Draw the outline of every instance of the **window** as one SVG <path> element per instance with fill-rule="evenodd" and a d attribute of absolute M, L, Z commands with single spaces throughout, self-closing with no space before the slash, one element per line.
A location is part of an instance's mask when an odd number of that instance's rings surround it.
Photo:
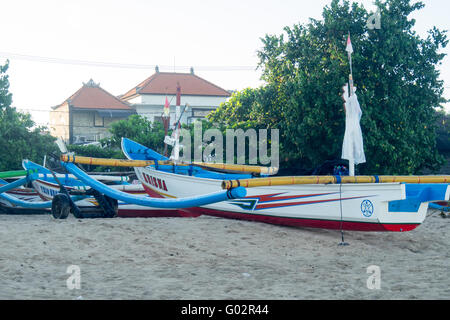
<path fill-rule="evenodd" d="M 94 126 L 97 127 L 104 127 L 104 118 L 100 116 L 96 111 L 94 114 Z"/>
<path fill-rule="evenodd" d="M 192 112 L 192 116 L 196 118 L 204 118 L 210 113 L 216 109 L 199 109 L 201 108 L 194 109 L 193 107 Z"/>

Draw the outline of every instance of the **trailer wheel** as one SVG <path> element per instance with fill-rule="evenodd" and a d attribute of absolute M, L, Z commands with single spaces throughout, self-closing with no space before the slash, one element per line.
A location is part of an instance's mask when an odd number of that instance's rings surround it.
<path fill-rule="evenodd" d="M 112 218 L 117 217 L 118 213 L 118 200 L 116 199 L 111 198 L 107 196 L 105 196 L 105 200 L 107 201 L 109 205 L 112 209 L 111 212 L 109 209 L 108 211 L 105 215 L 106 218 Z"/>
<path fill-rule="evenodd" d="M 52 206 L 51 210 L 52 216 L 56 219 L 66 219 L 68 216 L 70 212 L 71 207 L 70 202 L 67 196 L 64 194 L 58 193 L 60 194 L 55 195 L 52 201 Z"/>

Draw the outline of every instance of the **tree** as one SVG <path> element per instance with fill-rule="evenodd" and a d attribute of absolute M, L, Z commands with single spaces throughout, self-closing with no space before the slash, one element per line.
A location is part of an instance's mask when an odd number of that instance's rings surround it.
<path fill-rule="evenodd" d="M 162 153 L 164 150 L 164 142 L 165 134 L 163 124 L 159 122 L 152 122 L 140 115 L 131 115 L 126 119 L 115 122 L 111 125 L 110 131 L 112 136 L 103 140 L 101 144 L 114 148 L 120 148 L 121 144 L 121 138 L 124 137 L 128 138 L 153 149 L 158 152 Z"/>
<path fill-rule="evenodd" d="M 158 152 L 162 153 L 164 148 L 164 142 L 165 132 L 162 124 L 158 122 L 152 122 L 140 115 L 131 115 L 126 119 L 120 120 L 112 124 L 110 129 L 111 137 L 100 140 L 101 145 L 69 145 L 68 147 L 69 151 L 74 152 L 79 155 L 91 157 L 108 158 L 124 159 L 125 157 L 121 149 L 121 140 L 123 136 L 153 149 Z M 120 171 L 124 171 L 129 169 L 121 167 L 113 168 L 98 166 L 86 166 L 87 170 L 92 171 L 103 171 L 107 170 Z"/>
<path fill-rule="evenodd" d="M 450 156 L 450 114 L 446 114 L 445 112 L 439 112 L 438 114 L 437 129 L 436 131 L 437 135 L 437 148 L 441 154 L 447 157 L 448 159 Z"/>
<path fill-rule="evenodd" d="M 10 62 L 6 62 L 4 66 L 0 66 L 0 150 L 2 150 L 2 155 L 0 158 L 0 170 L 16 170 L 22 167 L 21 163 L 23 159 L 28 159 L 39 163 L 43 161 L 44 155 L 56 152 L 57 148 L 56 144 L 54 143 L 55 139 L 51 136 L 46 128 L 41 126 L 33 128 L 35 124 L 32 120 L 30 114 L 21 113 L 11 106 L 12 100 L 12 96 L 9 90 L 9 80 L 6 72 Z"/>
<path fill-rule="evenodd" d="M 358 165 L 359 174 L 413 174 L 427 168 L 436 170 L 443 161 L 436 148 L 436 111 L 444 101 L 442 84 L 437 67 L 445 56 L 439 51 L 448 44 L 446 33 L 434 28 L 430 30 L 426 39 L 420 38 L 413 30 L 414 20 L 407 17 L 424 6 L 421 2 L 411 4 L 411 0 L 397 0 L 375 1 L 381 13 L 381 29 L 367 29 L 367 21 L 371 13 L 359 4 L 335 0 L 323 9 L 322 20 L 311 19 L 309 23 L 285 27 L 282 35 L 267 35 L 262 39 L 263 47 L 258 53 L 265 85 L 256 89 L 247 89 L 236 94 L 219 108 L 209 119 L 218 122 L 227 122 L 229 118 L 237 119 L 242 123 L 249 121 L 259 127 L 280 128 L 280 153 L 282 166 L 292 167 L 298 164 L 305 168 L 313 168 L 328 160 L 340 158 L 345 127 L 345 113 L 341 96 L 343 85 L 348 82 L 349 64 L 345 50 L 346 39 L 350 31 L 353 47 L 353 73 L 358 96 L 363 113 L 361 120 L 367 163 Z"/>

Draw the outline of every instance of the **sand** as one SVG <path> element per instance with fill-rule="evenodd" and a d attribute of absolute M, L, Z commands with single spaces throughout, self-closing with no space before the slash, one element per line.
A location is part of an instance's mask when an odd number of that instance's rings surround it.
<path fill-rule="evenodd" d="M 265 300 L 306 299 L 450 299 L 450 279 L 449 275 L 450 257 L 449 243 L 450 219 L 444 219 L 435 211 L 423 224 L 413 231 L 402 233 L 383 233 L 345 232 L 345 239 L 349 246 L 338 246 L 341 240 L 340 231 L 292 228 L 259 223 L 202 216 L 197 218 L 153 218 L 77 219 L 71 216 L 66 220 L 55 220 L 50 216 L 34 215 L 24 216 L 0 215 L 0 299 L 194 299 L 261 299 Z M 371 265 L 380 270 L 380 287 L 368 286 Z M 73 274 L 67 272 L 70 265 L 78 266 L 80 273 L 80 288 L 73 287 Z"/>

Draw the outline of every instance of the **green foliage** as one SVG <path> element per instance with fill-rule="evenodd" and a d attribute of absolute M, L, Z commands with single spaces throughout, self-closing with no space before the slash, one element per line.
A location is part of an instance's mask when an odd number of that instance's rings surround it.
<path fill-rule="evenodd" d="M 153 122 L 153 123 L 146 118 L 140 115 L 132 115 L 126 119 L 112 123 L 110 131 L 113 137 L 101 140 L 103 145 L 114 148 L 120 148 L 121 144 L 121 138 L 123 137 L 128 138 L 153 149 L 158 152 L 162 153 L 164 150 L 164 141 L 165 133 L 163 124 L 159 122 Z M 168 135 L 172 134 L 169 130 Z"/>
<path fill-rule="evenodd" d="M 101 146 L 93 145 L 68 145 L 67 148 L 69 152 L 73 152 L 77 155 L 82 156 L 98 158 L 115 159 L 124 159 L 125 157 L 121 150 L 117 148 L 106 148 Z M 97 172 L 112 171 L 117 172 L 122 171 L 129 171 L 131 168 L 121 167 L 110 167 L 98 166 L 85 165 L 81 166 L 87 171 L 92 172 Z"/>
<path fill-rule="evenodd" d="M 132 115 L 126 119 L 115 122 L 111 125 L 110 131 L 113 136 L 101 140 L 101 146 L 91 145 L 86 145 L 82 146 L 78 145 L 72 145 L 68 146 L 69 151 L 74 152 L 79 155 L 91 157 L 124 159 L 125 157 L 121 149 L 121 138 L 126 137 L 144 145 L 154 149 L 162 153 L 164 148 L 164 129 L 162 124 L 157 122 L 152 123 L 144 117 L 139 115 Z M 130 169 L 128 168 L 107 168 L 99 166 L 93 166 L 86 169 L 90 171 L 105 171 L 106 169 L 110 169 L 114 171 L 122 171 Z"/>
<path fill-rule="evenodd" d="M 125 157 L 121 149 L 121 141 L 122 137 L 128 138 L 151 148 L 163 154 L 164 148 L 164 141 L 165 133 L 163 125 L 158 122 L 151 122 L 141 115 L 132 115 L 126 119 L 117 121 L 112 124 L 110 129 L 111 137 L 107 138 L 101 140 L 101 145 L 71 145 L 67 146 L 69 151 L 81 156 L 101 158 L 107 158 L 124 159 Z M 119 167 L 115 168 L 99 166 L 85 166 L 85 170 L 98 172 L 105 171 L 126 171 L 131 168 Z M 169 130 L 168 135 L 172 134 Z"/>
<path fill-rule="evenodd" d="M 437 68 L 445 55 L 439 52 L 448 44 L 445 32 L 433 28 L 424 40 L 413 31 L 415 20 L 407 18 L 411 13 L 424 7 L 421 2 L 413 3 L 409 0 L 397 0 L 375 1 L 381 12 L 381 29 L 368 30 L 366 23 L 371 14 L 359 4 L 335 0 L 323 9 L 322 20 L 311 19 L 308 24 L 285 27 L 282 35 L 267 35 L 262 39 L 263 47 L 258 54 L 266 85 L 256 89 L 246 89 L 233 95 L 231 99 L 210 116 L 208 120 L 228 125 L 280 129 L 280 162 L 282 167 L 291 167 L 300 164 L 305 168 L 313 168 L 328 160 L 340 158 L 345 127 L 345 112 L 342 99 L 342 88 L 348 80 L 349 64 L 345 49 L 347 36 L 350 31 L 353 48 L 353 73 L 359 101 L 363 112 L 361 123 L 364 140 L 367 163 L 358 165 L 359 174 L 413 174 L 425 169 L 436 170 L 443 161 L 436 148 L 436 109 L 441 108 L 443 87 Z"/>
<path fill-rule="evenodd" d="M 108 148 L 104 148 L 100 146 L 94 145 L 68 145 L 67 147 L 69 152 L 73 152 L 77 155 L 90 157 L 101 158 L 110 158 L 123 159 L 125 158 L 123 154 L 120 149 Z"/>
<path fill-rule="evenodd" d="M 436 132 L 437 136 L 437 148 L 441 154 L 445 155 L 446 157 L 450 157 L 450 115 L 443 112 L 439 112 L 438 115 L 437 124 L 437 128 Z"/>
<path fill-rule="evenodd" d="M 23 159 L 28 159 L 41 164 L 45 155 L 56 152 L 57 148 L 56 144 L 54 143 L 55 139 L 49 133 L 45 127 L 32 127 L 36 124 L 32 120 L 30 114 L 19 113 L 16 109 L 11 107 L 12 96 L 9 92 L 9 81 L 6 72 L 8 68 L 8 61 L 4 66 L 0 66 L 0 150 L 2 150 L 2 154 L 0 158 L 0 171 L 9 170 L 14 170 L 22 167 L 21 163 Z"/>

